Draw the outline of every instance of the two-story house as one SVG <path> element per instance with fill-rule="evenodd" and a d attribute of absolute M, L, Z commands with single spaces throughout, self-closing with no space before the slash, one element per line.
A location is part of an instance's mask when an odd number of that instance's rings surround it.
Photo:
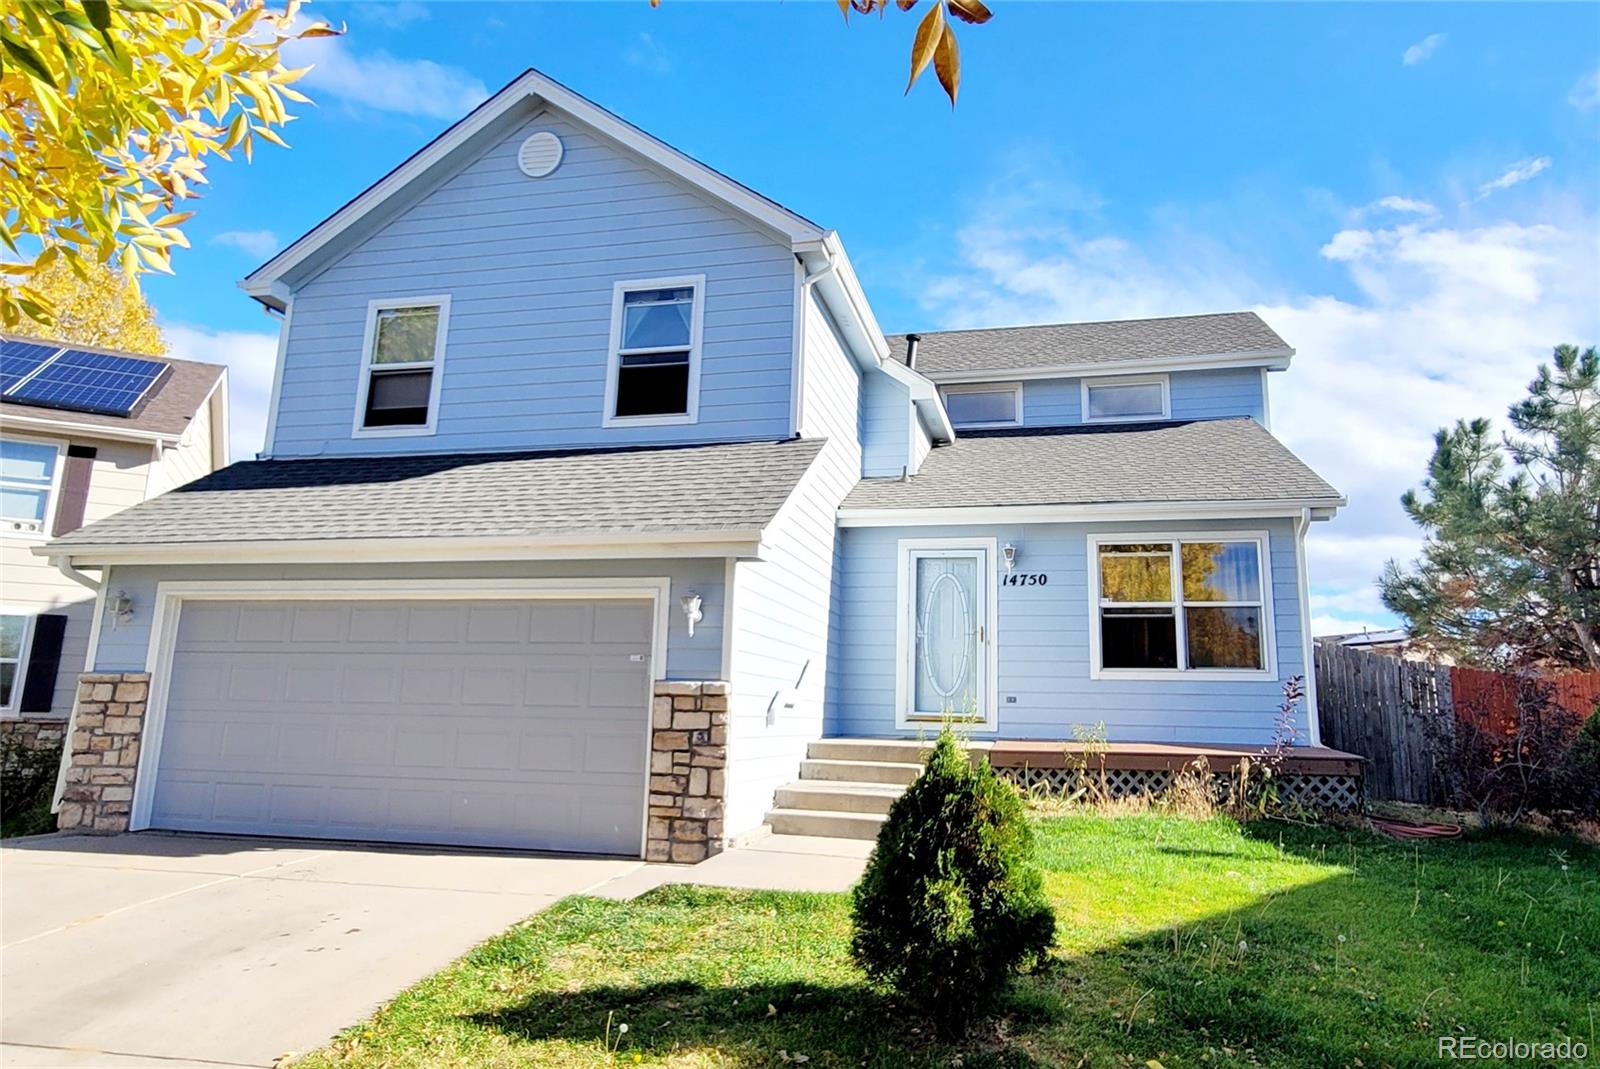
<path fill-rule="evenodd" d="M 104 617 L 74 739 L 119 753 L 116 773 L 71 765 L 61 826 L 157 828 L 595 851 L 690 861 L 760 827 L 867 834 L 914 767 L 915 740 L 958 715 L 980 745 L 1060 748 L 1087 724 L 1165 763 L 1196 748 L 1269 744 L 1285 680 L 1308 669 L 1304 532 L 1343 501 L 1269 432 L 1268 380 L 1293 351 L 1252 313 L 885 338 L 838 236 L 705 166 L 531 70 L 249 276 L 244 291 L 283 318 L 264 455 L 49 543 L 41 552 L 123 594 L 123 613 Z M 1314 699 L 1295 711 L 1306 754 L 1317 737 Z"/>
<path fill-rule="evenodd" d="M 26 746 L 51 747 L 60 742 L 99 619 L 95 616 L 97 581 L 31 553 L 34 548 L 220 468 L 227 463 L 227 378 L 223 366 L 113 352 L 42 339 L 0 336 L 0 732 L 21 737 Z"/>

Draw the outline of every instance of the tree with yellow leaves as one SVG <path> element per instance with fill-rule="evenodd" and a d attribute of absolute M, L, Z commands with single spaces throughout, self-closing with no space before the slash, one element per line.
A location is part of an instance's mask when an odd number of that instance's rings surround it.
<path fill-rule="evenodd" d="M 33 275 L 30 284 L 53 308 L 53 323 L 42 329 L 49 340 L 148 355 L 163 355 L 168 349 L 152 309 L 139 289 L 119 271 L 91 261 L 84 266 L 89 280 L 83 280 L 61 259 Z"/>
<path fill-rule="evenodd" d="M 305 72 L 284 68 L 279 53 L 287 41 L 338 33 L 323 23 L 295 29 L 299 0 L 287 0 L 283 10 L 270 10 L 264 0 L 9 0 L 0 11 L 0 239 L 14 260 L 0 261 L 0 324 L 15 329 L 25 317 L 35 332 L 49 332 L 56 313 L 38 279 L 60 262 L 87 284 L 90 264 L 117 263 L 128 280 L 147 270 L 170 272 L 169 249 L 188 245 L 180 226 L 192 214 L 176 207 L 205 183 L 206 158 L 241 150 L 249 159 L 256 138 L 283 146 L 279 130 L 292 119 L 286 105 L 308 101 L 290 85 Z"/>

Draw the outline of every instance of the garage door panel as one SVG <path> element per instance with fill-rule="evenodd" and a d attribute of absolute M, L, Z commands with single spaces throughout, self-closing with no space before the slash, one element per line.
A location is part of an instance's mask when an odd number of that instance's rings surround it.
<path fill-rule="evenodd" d="M 180 616 L 152 808 L 152 825 L 177 829 L 637 853 L 643 821 L 651 615 L 647 602 L 420 602 L 188 603 Z"/>

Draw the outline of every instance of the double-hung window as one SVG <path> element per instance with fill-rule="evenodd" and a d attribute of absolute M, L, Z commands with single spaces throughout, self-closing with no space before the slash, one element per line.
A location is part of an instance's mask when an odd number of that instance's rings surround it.
<path fill-rule="evenodd" d="M 30 628 L 31 618 L 25 615 L 5 613 L 0 615 L 0 712 L 10 713 L 15 710 L 22 686 L 22 675 Z"/>
<path fill-rule="evenodd" d="M 1086 378 L 1082 380 L 1082 409 L 1084 422 L 1156 421 L 1170 418 L 1169 381 L 1165 375 L 1121 378 Z"/>
<path fill-rule="evenodd" d="M 448 296 L 371 302 L 369 310 L 355 424 L 356 435 L 369 436 L 432 433 L 436 423 L 449 310 Z"/>
<path fill-rule="evenodd" d="M 1094 622 L 1095 674 L 1107 677 L 1144 674 L 1257 675 L 1271 673 L 1270 614 L 1264 571 L 1266 535 L 1229 535 L 1186 538 L 1102 538 L 1092 542 L 1092 588 L 1095 592 L 1097 617 Z"/>
<path fill-rule="evenodd" d="M 943 400 L 952 425 L 958 428 L 974 429 L 1017 426 L 1021 424 L 1022 388 L 1019 384 L 983 384 L 967 386 L 948 386 L 943 388 Z"/>
<path fill-rule="evenodd" d="M 60 461 L 60 447 L 53 443 L 0 438 L 0 533 L 27 536 L 43 536 L 49 523 Z"/>
<path fill-rule="evenodd" d="M 611 352 L 606 397 L 605 425 L 692 423 L 697 417 L 699 365 L 704 276 L 618 283 L 614 292 Z"/>

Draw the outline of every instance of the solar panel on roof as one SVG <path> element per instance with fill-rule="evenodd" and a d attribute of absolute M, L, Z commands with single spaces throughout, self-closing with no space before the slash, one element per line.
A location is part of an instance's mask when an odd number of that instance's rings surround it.
<path fill-rule="evenodd" d="M 5 339 L 0 339 L 0 393 L 8 392 L 19 381 L 39 368 L 54 354 L 60 350 L 60 345 L 43 344 Z"/>
<path fill-rule="evenodd" d="M 167 370 L 167 365 L 158 361 L 68 349 L 55 359 L 45 364 L 33 375 L 5 394 L 7 399 L 34 405 L 126 417 Z"/>

